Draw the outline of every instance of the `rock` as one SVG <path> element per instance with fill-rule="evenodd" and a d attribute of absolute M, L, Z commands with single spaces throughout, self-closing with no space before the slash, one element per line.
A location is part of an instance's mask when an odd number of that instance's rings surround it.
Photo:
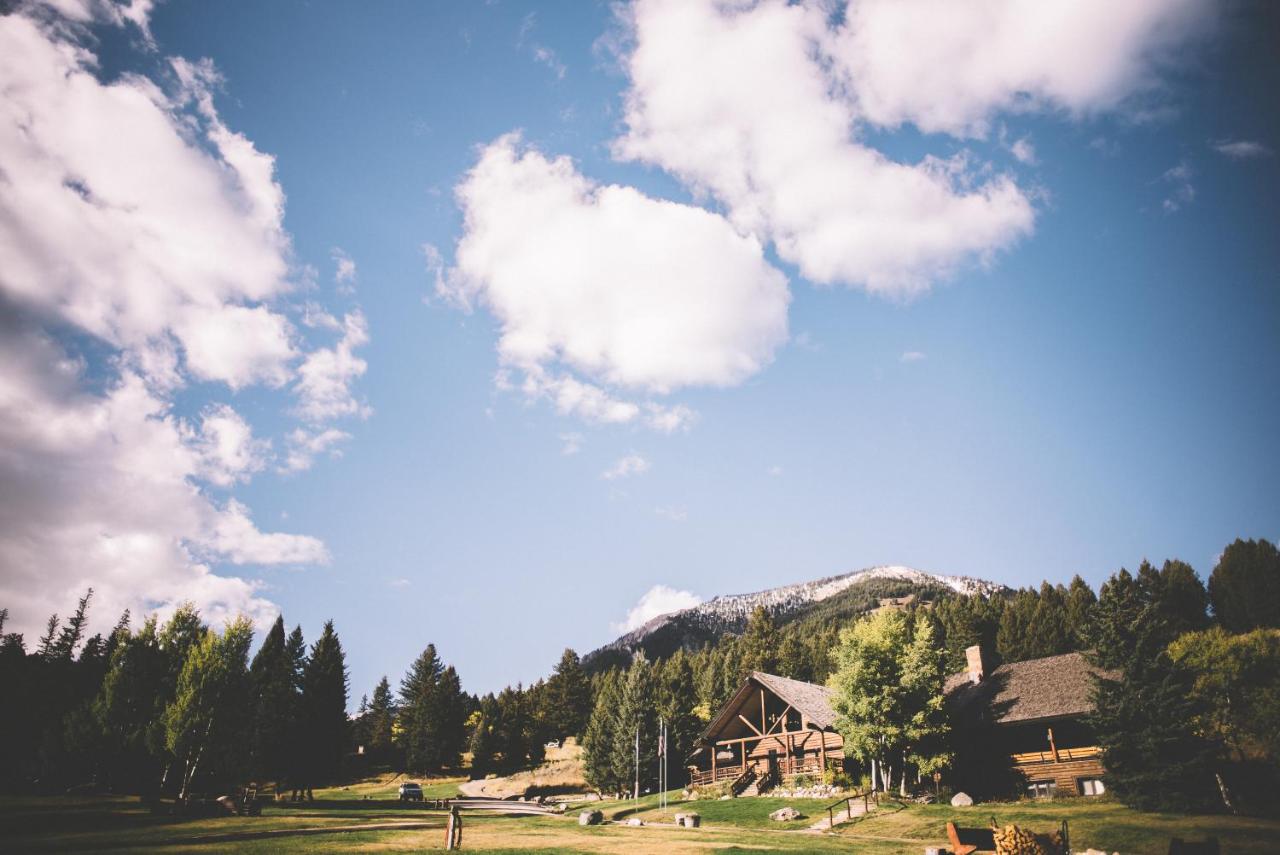
<path fill-rule="evenodd" d="M 592 809 L 581 811 L 578 820 L 580 826 L 588 826 L 600 824 L 603 819 L 602 811 Z"/>
<path fill-rule="evenodd" d="M 643 826 L 644 824 L 640 818 L 636 817 L 632 817 L 627 820 L 626 824 L 629 826 Z"/>
<path fill-rule="evenodd" d="M 951 805 L 957 807 L 966 806 L 972 806 L 974 802 L 971 796 L 963 792 L 958 792 L 951 798 Z"/>
<path fill-rule="evenodd" d="M 733 798 L 733 796 L 726 794 L 727 795 L 723 795 L 718 799 L 721 800 L 729 800 Z"/>
<path fill-rule="evenodd" d="M 696 828 L 700 826 L 700 815 L 694 812 L 688 812 L 684 813 L 677 813 L 675 816 L 675 822 L 678 827 L 692 828 Z"/>
<path fill-rule="evenodd" d="M 794 807 L 787 806 L 779 809 L 769 814 L 771 820 L 784 822 L 791 821 L 802 818 L 802 814 Z"/>

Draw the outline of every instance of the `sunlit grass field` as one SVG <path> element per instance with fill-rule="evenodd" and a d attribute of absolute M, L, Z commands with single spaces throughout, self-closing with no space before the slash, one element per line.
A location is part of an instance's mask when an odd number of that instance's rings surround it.
<path fill-rule="evenodd" d="M 509 817 L 464 815 L 464 852 L 613 853 L 617 855 L 763 851 L 786 853 L 858 852 L 873 855 L 919 855 L 925 845 L 945 845 L 945 823 L 951 819 L 967 825 L 985 825 L 991 817 L 1047 832 L 1068 819 L 1074 849 L 1097 848 L 1108 852 L 1165 854 L 1171 835 L 1196 840 L 1217 836 L 1224 853 L 1259 855 L 1279 851 L 1280 821 L 1220 816 L 1191 817 L 1137 813 L 1107 799 L 985 804 L 970 808 L 886 804 L 882 810 L 829 833 L 812 833 L 806 828 L 825 814 L 825 801 L 758 798 L 684 803 L 673 800 L 667 812 L 657 810 L 658 796 L 649 795 L 640 800 L 582 803 L 600 809 L 609 821 L 639 816 L 648 826 L 577 826 L 577 805 L 564 817 Z M 417 807 L 392 803 L 399 780 L 377 778 L 316 792 L 317 801 L 308 805 L 270 804 L 262 816 L 185 819 L 152 816 L 137 799 L 121 797 L 0 798 L 0 852 L 319 852 L 439 850 L 444 846 L 444 815 Z M 695 830 L 662 825 L 677 811 L 697 810 L 704 826 Z M 807 818 L 786 824 L 769 821 L 768 813 L 784 805 L 796 806 Z M 458 779 L 422 781 L 430 797 L 456 786 Z"/>

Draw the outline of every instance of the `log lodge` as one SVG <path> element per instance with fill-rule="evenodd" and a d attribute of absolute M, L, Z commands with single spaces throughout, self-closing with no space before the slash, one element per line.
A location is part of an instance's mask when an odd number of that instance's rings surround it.
<path fill-rule="evenodd" d="M 974 647 L 967 649 L 968 669 L 946 679 L 944 689 L 953 718 L 963 727 L 965 722 L 978 722 L 995 730 L 994 748 L 1000 762 L 1013 767 L 1029 796 L 1098 795 L 1104 792 L 1100 751 L 1083 718 L 1092 711 L 1090 674 L 1097 672 L 1079 652 L 1007 664 L 986 673 L 981 649 Z M 754 795 L 802 774 L 821 775 L 825 769 L 844 767 L 843 739 L 836 730 L 829 687 L 753 671 L 706 727 L 695 750 L 688 758 L 691 788 L 727 783 L 732 795 Z"/>

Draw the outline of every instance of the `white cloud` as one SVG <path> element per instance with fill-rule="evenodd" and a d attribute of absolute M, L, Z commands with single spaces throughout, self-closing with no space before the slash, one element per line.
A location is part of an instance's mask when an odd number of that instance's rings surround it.
<path fill-rule="evenodd" d="M 174 60 L 172 66 L 182 88 L 173 100 L 146 78 L 128 75 L 104 85 L 93 75 L 94 55 L 21 14 L 0 15 L 0 75 L 6 94 L 0 105 L 0 155 L 5 177 L 0 193 L 0 290 L 22 307 L 75 326 L 132 354 L 178 346 L 195 377 L 226 382 L 234 388 L 261 381 L 279 384 L 293 355 L 287 320 L 259 304 L 287 290 L 289 240 L 281 225 L 283 194 L 273 180 L 273 159 L 224 127 L 210 103 L 211 69 Z M 194 102 L 194 114 L 182 108 Z"/>
<path fill-rule="evenodd" d="M 190 439 L 189 443 L 199 456 L 201 477 L 218 486 L 230 486 L 238 482 L 248 480 L 251 475 L 264 469 L 270 453 L 270 441 L 254 438 L 251 427 L 236 411 L 226 404 L 217 404 L 206 408 L 202 414 L 198 433 Z"/>
<path fill-rule="evenodd" d="M 1015 141 L 1009 146 L 1009 150 L 1018 161 L 1027 165 L 1035 165 L 1037 161 L 1036 153 L 1034 147 L 1029 138 L 1024 137 Z"/>
<path fill-rule="evenodd" d="M 388 584 L 393 588 L 404 589 L 412 586 L 411 580 L 401 577 L 390 580 Z"/>
<path fill-rule="evenodd" d="M 326 452 L 332 457 L 341 457 L 341 451 L 336 445 L 351 438 L 349 433 L 333 428 L 311 431 L 301 428 L 296 428 L 287 435 L 287 453 L 280 469 L 283 473 L 304 471 L 311 468 L 316 457 Z"/>
<path fill-rule="evenodd" d="M 654 586 L 642 596 L 638 603 L 630 610 L 622 622 L 611 624 L 615 632 L 623 633 L 638 629 L 650 620 L 661 615 L 697 606 L 702 602 L 701 598 L 689 591 L 675 589 L 668 586 L 659 584 Z"/>
<path fill-rule="evenodd" d="M 828 52 L 837 44 L 822 8 L 766 2 L 747 7 L 680 0 L 647 0 L 631 7 L 634 48 L 625 61 L 631 84 L 626 101 L 626 133 L 614 144 L 617 157 L 661 165 L 699 193 L 719 199 L 739 229 L 771 238 L 782 258 L 795 263 L 809 280 L 823 284 L 844 283 L 889 296 L 909 296 L 922 291 L 966 261 L 985 260 L 1032 231 L 1034 215 L 1030 201 L 1007 175 L 991 175 L 962 155 L 945 160 L 929 157 L 916 164 L 901 164 L 858 142 L 853 129 L 859 116 L 833 71 Z"/>
<path fill-rule="evenodd" d="M 1215 8 L 1212 0 L 1131 0 L 1119 4 L 1105 0 L 1076 0 L 1023 3 L 994 0 L 954 3 L 947 0 L 859 0 L 846 6 L 845 22 L 833 36 L 831 49 L 862 120 L 891 128 L 908 122 L 927 132 L 942 132 L 963 136 L 985 136 L 995 114 L 1060 110 L 1075 118 L 1124 107 L 1136 97 L 1159 89 L 1158 71 L 1175 58 L 1174 53 L 1209 24 Z"/>
<path fill-rule="evenodd" d="M 778 477 L 784 474 L 784 468 L 780 465 L 772 465 L 768 470 L 768 474 L 773 477 Z"/>
<path fill-rule="evenodd" d="M 558 79 L 562 79 L 566 76 L 567 69 L 563 62 L 561 62 L 555 51 L 542 45 L 534 45 L 532 48 L 532 54 L 534 59 L 541 64 L 545 65 L 553 71 Z"/>
<path fill-rule="evenodd" d="M 330 250 L 331 257 L 335 264 L 335 281 L 341 285 L 352 286 L 357 278 L 357 267 L 355 261 L 341 248 L 335 247 Z"/>
<path fill-rule="evenodd" d="M 899 361 L 905 363 L 910 363 L 924 361 L 928 356 L 924 353 L 919 351 L 905 351 L 899 356 Z"/>
<path fill-rule="evenodd" d="M 601 473 L 601 477 L 607 480 L 616 480 L 642 474 L 650 469 L 650 462 L 639 454 L 632 453 L 615 461 L 613 465 Z"/>
<path fill-rule="evenodd" d="M 1162 208 L 1165 213 L 1174 213 L 1194 201 L 1197 192 L 1192 182 L 1193 171 L 1188 161 L 1184 160 L 1162 174 L 1159 181 L 1169 187 L 1167 194 L 1162 203 Z"/>
<path fill-rule="evenodd" d="M 318 349 L 308 354 L 298 369 L 295 391 L 299 399 L 297 411 L 300 416 L 312 424 L 350 416 L 366 418 L 373 412 L 369 406 L 356 398 L 351 389 L 352 383 L 366 372 L 367 362 L 355 355 L 355 350 L 369 341 L 367 323 L 362 312 L 356 310 L 346 315 L 342 322 L 343 335 L 335 347 Z"/>
<path fill-rule="evenodd" d="M 526 395 L 551 399 L 560 412 L 598 423 L 627 423 L 648 414 L 647 424 L 669 432 L 689 424 L 689 409 L 630 399 L 627 392 L 660 395 L 688 386 L 729 386 L 739 383 L 765 366 L 786 337 L 789 295 L 784 276 L 765 261 L 759 241 L 738 234 L 721 216 L 695 207 L 652 199 L 629 187 L 596 185 L 578 173 L 568 158 L 548 159 L 508 134 L 483 149 L 478 162 L 456 190 L 465 215 L 465 229 L 456 249 L 454 267 L 437 279 L 438 293 L 461 306 L 485 305 L 500 323 L 499 355 L 503 366 L 523 373 Z"/>
<path fill-rule="evenodd" d="M 220 79 L 212 64 L 169 60 L 170 91 L 135 73 L 102 80 L 84 23 L 131 24 L 146 32 L 149 3 L 63 2 L 37 13 L 30 6 L 0 18 L 0 294 L 0 496 L 0 596 L 20 629 L 32 630 L 89 586 L 95 587 L 95 623 L 111 622 L 122 608 L 163 613 L 189 598 L 214 622 L 241 611 L 260 621 L 276 614 L 257 581 L 214 573 L 214 565 L 318 563 L 329 559 L 323 543 L 310 536 L 260 531 L 243 502 L 209 498 L 210 487 L 231 488 L 266 468 L 272 448 L 227 404 L 211 403 L 190 422 L 174 414 L 175 395 L 193 380 L 222 383 L 231 389 L 288 383 L 300 354 L 294 327 L 274 306 L 290 291 L 290 240 L 282 225 L 285 195 L 274 179 L 274 159 L 223 124 L 212 101 Z"/>
<path fill-rule="evenodd" d="M 50 337 L 0 312 L 0 435 L 0 495 L 6 496 L 0 521 L 0 595 L 20 631 L 35 631 L 51 611 L 63 612 L 87 586 L 96 588 L 94 623 L 108 625 L 126 606 L 138 614 L 192 599 L 212 621 L 241 611 L 259 620 L 273 616 L 276 608 L 261 596 L 257 581 L 214 574 L 208 561 L 240 563 L 319 562 L 327 557 L 322 543 L 311 537 L 263 532 L 255 527 L 241 503 L 213 504 L 200 482 L 230 483 L 259 468 L 263 451 L 234 412 L 215 406 L 206 411 L 199 430 L 183 424 L 139 375 L 126 372 L 99 394 L 85 391 L 84 363 L 70 358 Z"/>
<path fill-rule="evenodd" d="M 1245 140 L 1222 139 L 1211 141 L 1211 145 L 1217 152 L 1233 159 L 1252 159 L 1270 156 L 1274 153 L 1271 148 L 1257 141 Z"/>
<path fill-rule="evenodd" d="M 330 557 L 322 542 L 313 537 L 281 533 L 262 533 L 251 521 L 247 507 L 232 498 L 214 519 L 211 534 L 201 542 L 213 554 L 237 564 L 307 564 L 326 563 Z"/>

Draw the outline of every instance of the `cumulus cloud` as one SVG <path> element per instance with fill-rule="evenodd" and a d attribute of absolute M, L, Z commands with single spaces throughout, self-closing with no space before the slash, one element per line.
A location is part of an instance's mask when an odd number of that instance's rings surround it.
<path fill-rule="evenodd" d="M 329 428 L 312 431 L 302 428 L 296 428 L 288 434 L 286 444 L 286 455 L 280 468 L 282 472 L 300 472 L 311 468 L 319 455 L 327 453 L 332 457 L 341 457 L 341 451 L 337 445 L 351 438 L 351 434 L 335 428 Z"/>
<path fill-rule="evenodd" d="M 357 267 L 355 262 L 343 249 L 336 247 L 331 250 L 331 257 L 335 265 L 335 281 L 341 285 L 352 286 L 357 279 Z"/>
<path fill-rule="evenodd" d="M 368 327 L 363 313 L 357 310 L 346 315 L 342 323 L 343 336 L 333 348 L 319 348 L 307 355 L 298 369 L 295 391 L 299 399 L 297 411 L 302 418 L 313 424 L 350 416 L 366 418 L 371 414 L 371 407 L 356 398 L 351 388 L 354 381 L 363 375 L 368 367 L 366 361 L 355 355 L 355 350 L 368 342 Z"/>
<path fill-rule="evenodd" d="M 697 606 L 702 602 L 701 598 L 691 592 L 659 584 L 654 586 L 642 596 L 638 602 L 627 614 L 623 621 L 612 625 L 614 632 L 623 633 L 638 629 L 650 620 L 661 615 Z"/>
<path fill-rule="evenodd" d="M 95 58 L 83 47 L 52 35 L 22 13 L 0 17 L 0 75 L 6 93 L 0 108 L 0 156 L 6 178 L 0 190 L 0 286 L 18 305 L 76 327 L 117 347 L 138 351 L 169 348 L 175 341 L 193 375 L 238 387 L 261 381 L 281 383 L 294 352 L 287 320 L 256 303 L 286 290 L 288 239 L 281 226 L 282 194 L 272 178 L 273 160 L 221 124 L 208 101 L 209 70 L 174 61 L 182 91 L 172 99 L 149 80 L 131 75 L 103 84 L 91 73 Z M 201 105 L 194 114 L 179 108 L 192 100 Z"/>
<path fill-rule="evenodd" d="M 201 416 L 199 430 L 190 438 L 190 444 L 199 456 L 201 477 L 213 484 L 226 487 L 248 479 L 253 474 L 265 468 L 270 452 L 271 445 L 269 440 L 255 438 L 251 427 L 236 411 L 226 404 L 215 404 L 205 409 Z"/>
<path fill-rule="evenodd" d="M 243 611 L 256 619 L 275 614 L 254 581 L 214 574 L 209 561 L 264 564 L 320 562 L 328 557 L 321 542 L 311 537 L 259 532 L 243 505 L 233 500 L 220 507 L 207 496 L 200 482 L 230 483 L 261 467 L 263 451 L 231 408 L 216 406 L 206 411 L 198 428 L 183 423 L 139 375 L 126 372 L 100 394 L 85 391 L 84 365 L 42 331 L 24 327 L 8 313 L 0 310 L 0 360 L 6 367 L 0 374 L 0 493 L 7 497 L 0 508 L 0 594 L 18 627 L 33 631 L 50 612 L 62 610 L 90 585 L 96 589 L 96 619 L 110 621 L 127 606 L 138 613 L 192 599 L 211 620 Z"/>
<path fill-rule="evenodd" d="M 1252 159 L 1270 156 L 1273 152 L 1271 148 L 1257 141 L 1247 140 L 1222 139 L 1212 141 L 1211 146 L 1219 153 L 1230 158 L 1239 160 L 1246 159 Z"/>
<path fill-rule="evenodd" d="M 809 280 L 823 284 L 844 283 L 894 297 L 917 294 L 968 258 L 984 259 L 1031 231 L 1034 219 L 1031 203 L 1009 176 L 995 175 L 979 183 L 966 157 L 897 164 L 854 138 L 855 109 L 840 93 L 820 52 L 832 37 L 821 9 L 770 1 L 749 7 L 730 7 L 704 2 L 647 1 L 632 8 L 634 47 L 625 61 L 631 84 L 626 103 L 626 133 L 614 144 L 617 156 L 660 165 L 699 192 L 722 201 L 738 228 L 771 238 L 780 256 L 796 264 Z"/>
<path fill-rule="evenodd" d="M 926 354 L 920 351 L 905 351 L 899 356 L 899 361 L 905 363 L 911 363 L 923 361 L 927 358 Z"/>
<path fill-rule="evenodd" d="M 485 306 L 500 322 L 499 357 L 505 368 L 523 373 L 526 395 L 551 399 L 560 412 L 598 423 L 645 421 L 659 430 L 673 431 L 689 424 L 690 410 L 634 398 L 634 394 L 662 395 L 687 386 L 733 386 L 760 370 L 786 338 L 789 295 L 784 276 L 766 262 L 759 240 L 739 234 L 723 217 L 699 208 L 650 198 L 631 187 L 595 184 L 579 173 L 568 158 L 549 159 L 509 134 L 487 146 L 456 192 L 466 220 L 452 268 L 438 278 L 438 293 L 463 307 Z"/>
<path fill-rule="evenodd" d="M 90 585 L 96 590 L 96 620 L 110 621 L 122 609 L 163 612 L 190 598 L 214 621 L 239 612 L 264 620 L 276 612 L 257 581 L 218 574 L 216 565 L 309 564 L 329 560 L 324 544 L 312 536 L 262 531 L 235 497 L 211 498 L 211 489 L 230 489 L 267 468 L 272 448 L 233 407 L 216 401 L 217 389 L 287 385 L 304 353 L 297 332 L 277 305 L 291 289 L 291 241 L 283 228 L 284 192 L 274 179 L 274 159 L 222 123 L 212 99 L 222 80 L 210 62 L 168 61 L 165 87 L 138 74 L 102 79 L 86 25 L 134 25 L 146 35 L 150 4 L 60 1 L 0 16 L 0 283 L 0 496 L 0 597 L 21 629 L 33 629 Z M 316 376 L 357 377 L 359 372 L 315 370 L 298 383 L 304 405 L 341 409 Z M 194 380 L 211 383 L 204 408 L 188 419 L 176 412 L 177 395 Z M 343 332 L 351 347 L 365 332 Z M 333 444 L 312 438 L 311 453 Z"/>
<path fill-rule="evenodd" d="M 602 478 L 608 480 L 616 480 L 642 474 L 650 469 L 650 462 L 639 454 L 631 453 L 617 460 L 608 468 L 601 473 Z"/>
<path fill-rule="evenodd" d="M 1214 10 L 1213 0 L 1133 0 L 1120 4 L 1102 0 L 1024 3 L 984 0 L 959 4 L 941 0 L 860 0 L 846 4 L 844 24 L 832 36 L 830 48 L 862 119 L 887 128 L 910 122 L 925 132 L 942 132 L 962 136 L 985 136 L 994 115 L 1001 112 L 1060 111 L 1079 117 L 1117 109 L 1160 87 L 1158 73 L 1178 49 L 1206 27 Z"/>

